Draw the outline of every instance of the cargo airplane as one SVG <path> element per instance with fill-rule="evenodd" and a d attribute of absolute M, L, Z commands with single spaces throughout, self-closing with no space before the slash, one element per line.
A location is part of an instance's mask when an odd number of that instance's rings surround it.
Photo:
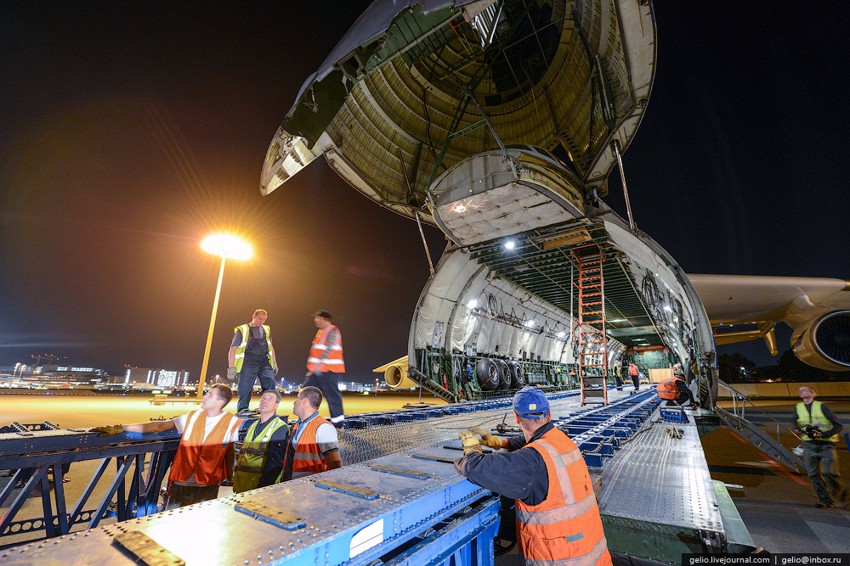
<path fill-rule="evenodd" d="M 803 362 L 827 370 L 850 369 L 850 281 L 835 279 L 685 274 L 674 258 L 633 222 L 621 159 L 647 110 L 656 68 L 656 28 L 651 1 L 643 0 L 473 0 L 373 1 L 315 72 L 307 78 L 271 142 L 261 174 L 261 193 L 270 194 L 320 155 L 350 185 L 385 208 L 421 223 L 438 226 L 449 243 L 421 294 L 411 322 L 407 356 L 384 367 L 391 386 L 421 385 L 450 401 L 477 398 L 529 383 L 556 386 L 580 385 L 583 402 L 606 402 L 605 385 L 612 368 L 645 352 L 663 356 L 663 366 L 682 361 L 698 381 L 702 407 L 713 407 L 717 392 L 716 345 L 762 338 L 776 355 L 775 323 L 784 322 L 793 328 L 792 349 Z M 621 174 L 628 219 L 623 219 L 605 203 L 609 176 L 616 166 Z"/>

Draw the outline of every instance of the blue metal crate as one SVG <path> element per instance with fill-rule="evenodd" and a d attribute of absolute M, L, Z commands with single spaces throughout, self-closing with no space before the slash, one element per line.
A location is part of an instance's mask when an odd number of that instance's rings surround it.
<path fill-rule="evenodd" d="M 682 423 L 687 423 L 688 419 L 683 408 L 679 407 L 660 407 L 660 413 L 662 420 L 669 422 Z"/>

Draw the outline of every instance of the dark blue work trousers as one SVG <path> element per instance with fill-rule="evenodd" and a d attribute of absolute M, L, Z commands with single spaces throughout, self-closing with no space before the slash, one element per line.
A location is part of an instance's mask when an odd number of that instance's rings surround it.
<path fill-rule="evenodd" d="M 331 418 L 330 420 L 333 424 L 337 425 L 344 420 L 343 404 L 342 395 L 338 386 L 340 376 L 345 375 L 329 372 L 313 372 L 306 377 L 301 387 L 312 386 L 319 388 L 327 402 Z"/>
<path fill-rule="evenodd" d="M 272 390 L 275 390 L 275 373 L 269 362 L 267 357 L 258 360 L 250 358 L 246 356 L 242 367 L 238 377 L 238 384 L 237 388 L 238 398 L 237 412 L 245 410 L 248 410 L 254 383 L 259 379 L 261 387 L 263 392 Z"/>

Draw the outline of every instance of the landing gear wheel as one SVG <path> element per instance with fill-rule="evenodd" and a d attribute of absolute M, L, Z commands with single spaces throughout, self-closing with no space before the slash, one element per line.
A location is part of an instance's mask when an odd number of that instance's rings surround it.
<path fill-rule="evenodd" d="M 498 387 L 500 379 L 500 372 L 498 367 L 494 360 L 487 358 L 483 358 L 478 361 L 476 369 L 476 378 L 482 390 L 491 391 Z"/>
<path fill-rule="evenodd" d="M 503 360 L 495 360 L 499 367 L 499 379 L 498 390 L 506 390 L 510 388 L 511 382 L 511 373 L 507 362 Z"/>

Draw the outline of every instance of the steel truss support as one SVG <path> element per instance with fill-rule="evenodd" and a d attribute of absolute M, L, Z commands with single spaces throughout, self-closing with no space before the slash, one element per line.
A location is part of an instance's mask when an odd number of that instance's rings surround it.
<path fill-rule="evenodd" d="M 179 439 L 172 433 L 142 440 L 132 438 L 126 433 L 119 436 L 100 438 L 91 433 L 67 431 L 60 435 L 34 425 L 22 425 L 27 432 L 1 434 L 4 447 L 0 460 L 0 490 L 0 507 L 7 507 L 0 521 L 0 547 L 5 546 L 2 541 L 10 536 L 33 535 L 29 540 L 36 540 L 69 534 L 79 524 L 88 529 L 97 527 L 104 518 L 114 517 L 119 521 L 146 516 L 156 512 L 161 487 L 175 454 Z M 73 463 L 78 471 L 82 462 L 90 462 L 100 460 L 76 502 L 71 507 L 66 499 L 65 476 Z M 40 493 L 42 513 L 40 517 L 31 517 L 32 513 L 23 511 L 28 500 Z M 105 492 L 97 488 L 105 477 L 110 479 Z M 93 503 L 95 492 L 100 499 Z M 114 468 L 114 474 L 107 473 Z M 43 536 L 36 536 L 40 530 Z"/>

